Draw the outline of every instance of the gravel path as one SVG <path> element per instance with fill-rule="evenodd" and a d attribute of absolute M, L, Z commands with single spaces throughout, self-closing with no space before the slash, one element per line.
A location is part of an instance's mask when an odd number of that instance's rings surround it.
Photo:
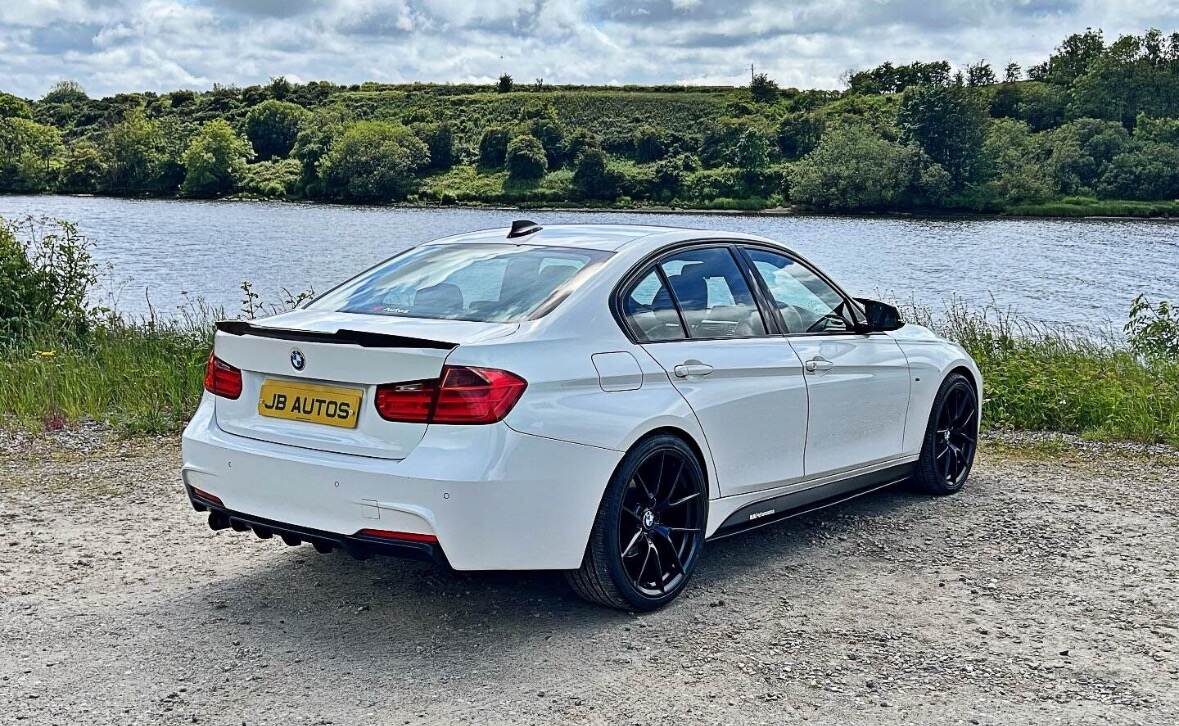
<path fill-rule="evenodd" d="M 1061 440 L 989 441 L 964 494 L 937 500 L 893 490 L 709 546 L 694 582 L 675 605 L 644 617 L 598 609 L 574 599 L 556 574 L 457 574 L 424 564 L 385 559 L 361 562 L 226 531 L 213 534 L 184 500 L 177 478 L 178 446 L 174 440 L 119 440 L 86 429 L 46 439 L 0 434 L 0 723 L 166 724 L 181 723 L 313 724 L 475 722 L 646 724 L 815 722 L 820 723 L 1177 723 L 1179 717 L 1179 456 L 1174 451 L 1090 446 Z"/>

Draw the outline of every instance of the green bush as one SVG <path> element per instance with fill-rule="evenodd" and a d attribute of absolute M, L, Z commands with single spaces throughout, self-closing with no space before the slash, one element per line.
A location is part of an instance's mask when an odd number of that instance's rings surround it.
<path fill-rule="evenodd" d="M 538 139 L 530 135 L 522 135 L 514 138 L 508 143 L 505 159 L 505 167 L 511 179 L 516 180 L 534 180 L 543 177 L 549 167 L 544 147 Z"/>
<path fill-rule="evenodd" d="M 259 160 L 267 160 L 277 157 L 286 157 L 294 145 L 301 125 L 310 115 L 306 110 L 297 104 L 275 100 L 266 100 L 250 109 L 245 118 L 245 132 Z"/>
<path fill-rule="evenodd" d="M 816 150 L 791 166 L 789 173 L 790 200 L 822 209 L 881 209 L 904 203 L 920 173 L 921 153 L 918 149 L 881 138 L 871 129 L 861 126 L 846 126 L 828 130 Z"/>
<path fill-rule="evenodd" d="M 425 144 L 406 127 L 379 121 L 364 121 L 347 128 L 341 136 L 333 141 L 329 151 L 320 161 L 320 174 L 331 197 L 341 200 L 368 203 L 404 200 L 418 185 L 417 173 L 429 165 L 429 152 Z"/>
<path fill-rule="evenodd" d="M 243 175 L 248 161 L 254 154 L 248 141 L 235 132 L 227 122 L 221 119 L 216 119 L 205 124 L 190 143 L 182 158 L 186 173 L 182 188 L 185 195 L 209 197 L 223 195 L 233 191 L 238 179 Z"/>
<path fill-rule="evenodd" d="M 297 197 L 302 174 L 301 163 L 296 159 L 289 158 L 279 160 L 258 162 L 245 167 L 237 182 L 239 191 L 248 195 L 271 199 L 287 199 Z"/>
<path fill-rule="evenodd" d="M 582 198 L 598 200 L 614 200 L 621 194 L 621 176 L 617 171 L 610 169 L 605 153 L 599 149 L 590 149 L 583 154 L 573 175 L 572 181 L 573 187 Z"/>
<path fill-rule="evenodd" d="M 661 130 L 649 125 L 640 126 L 634 133 L 633 140 L 635 159 L 641 163 L 647 163 L 657 161 L 665 156 L 667 151 L 665 138 L 666 134 Z"/>
<path fill-rule="evenodd" d="M 0 346 L 16 343 L 33 334 L 48 334 L 72 338 L 85 333 L 90 328 L 93 312 L 87 305 L 87 293 L 96 280 L 96 269 L 89 252 L 89 244 L 72 223 L 28 217 L 15 223 L 0 218 Z"/>
<path fill-rule="evenodd" d="M 488 127 L 482 132 L 479 142 L 479 164 L 487 169 L 502 168 L 506 159 L 507 146 L 511 138 L 511 131 L 504 127 Z"/>
<path fill-rule="evenodd" d="M 430 158 L 430 168 L 436 170 L 445 170 L 451 168 L 455 162 L 455 150 L 454 131 L 452 125 L 448 122 L 441 122 L 437 123 L 423 123 L 415 124 L 412 128 L 415 134 L 427 147 Z"/>

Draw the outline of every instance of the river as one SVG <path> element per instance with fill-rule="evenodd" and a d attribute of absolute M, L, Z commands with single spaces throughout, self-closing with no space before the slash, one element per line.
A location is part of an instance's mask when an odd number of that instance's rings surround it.
<path fill-rule="evenodd" d="M 938 309 L 955 299 L 973 306 L 994 305 L 1032 319 L 1104 330 L 1121 326 L 1132 298 L 1138 293 L 1179 302 L 1179 223 L 1143 220 L 1105 220 L 730 215 L 357 207 L 293 203 L 147 200 L 62 196 L 0 196 L 0 215 L 11 219 L 32 215 L 73 220 L 94 244 L 92 254 L 104 269 L 95 302 L 112 305 L 125 315 L 169 314 L 198 300 L 234 313 L 241 307 L 241 281 L 250 280 L 264 301 L 278 301 L 282 291 L 321 290 L 411 245 L 456 232 L 506 225 L 524 216 L 540 223 L 641 223 L 757 233 L 783 242 L 807 256 L 853 293 L 907 301 Z"/>

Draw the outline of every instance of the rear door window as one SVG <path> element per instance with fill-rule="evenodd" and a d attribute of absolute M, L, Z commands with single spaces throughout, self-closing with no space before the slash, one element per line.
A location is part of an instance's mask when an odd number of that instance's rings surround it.
<path fill-rule="evenodd" d="M 726 247 L 685 250 L 664 259 L 660 264 L 684 319 L 689 338 L 735 338 L 761 336 L 766 334 L 765 324 L 745 278 L 730 250 Z"/>

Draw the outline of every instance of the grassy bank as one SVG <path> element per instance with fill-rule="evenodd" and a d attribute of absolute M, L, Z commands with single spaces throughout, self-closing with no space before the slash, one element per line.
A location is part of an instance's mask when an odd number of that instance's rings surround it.
<path fill-rule="evenodd" d="M 1147 361 L 1121 344 L 1050 332 L 1014 318 L 956 307 L 936 317 L 910 310 L 909 315 L 933 326 L 965 346 L 983 369 L 987 387 L 984 426 L 1074 433 L 1095 439 L 1179 443 L 1179 364 L 1172 360 Z M 120 324 L 99 326 L 82 341 L 40 336 L 0 350 L 0 414 L 8 423 L 32 429 L 51 428 L 79 420 L 100 420 L 131 434 L 178 432 L 198 401 L 210 337 L 208 325 L 191 321 L 177 324 Z"/>

